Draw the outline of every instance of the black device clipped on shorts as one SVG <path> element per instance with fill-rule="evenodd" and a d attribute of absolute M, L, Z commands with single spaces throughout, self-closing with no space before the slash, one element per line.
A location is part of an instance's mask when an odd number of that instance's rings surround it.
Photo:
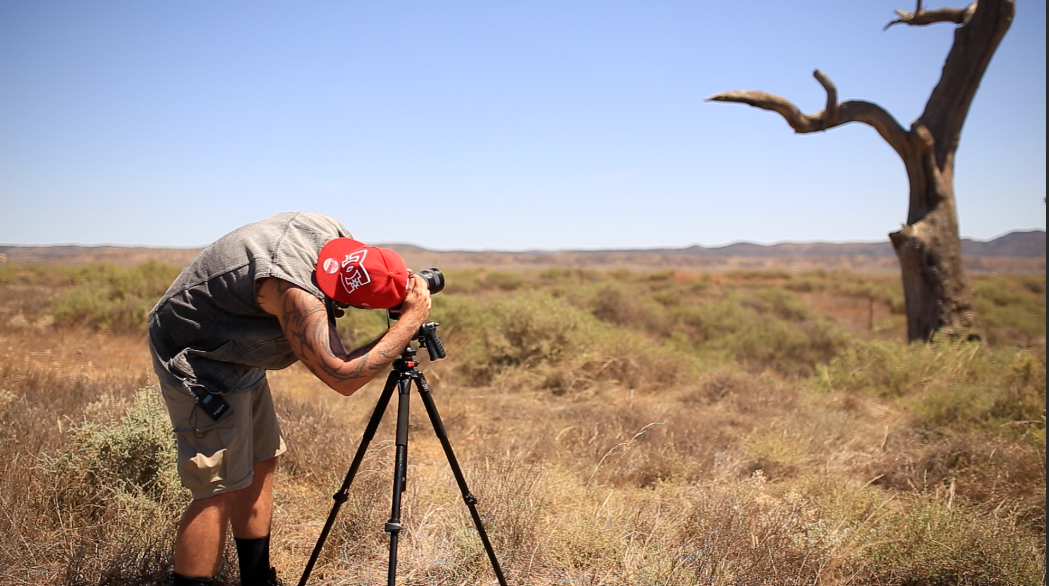
<path fill-rule="evenodd" d="M 200 385 L 192 384 L 188 382 L 184 384 L 194 397 L 195 403 L 210 418 L 215 421 L 222 417 L 226 412 L 230 410 L 230 405 L 219 395 L 208 392 Z"/>
<path fill-rule="evenodd" d="M 217 420 L 230 409 L 229 404 L 222 398 L 218 395 L 207 393 L 203 396 L 195 396 L 197 405 L 213 420 Z"/>

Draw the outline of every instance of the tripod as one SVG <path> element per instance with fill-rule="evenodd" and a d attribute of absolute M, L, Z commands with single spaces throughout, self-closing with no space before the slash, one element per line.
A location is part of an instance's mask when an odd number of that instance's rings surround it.
<path fill-rule="evenodd" d="M 500 585 L 506 586 L 506 582 L 476 507 L 477 499 L 470 492 L 453 452 L 424 375 L 417 368 L 416 349 L 409 345 L 394 363 L 384 388 L 365 430 L 359 447 L 341 487 L 333 497 L 335 502 L 298 585 L 305 586 L 342 504 L 348 499 L 349 489 L 395 389 L 398 394 L 398 404 L 396 434 L 396 451 L 391 515 L 384 528 L 390 536 L 387 586 L 396 586 L 396 570 L 399 533 L 401 529 L 401 497 L 406 488 L 408 426 L 411 385 L 414 381 L 436 434 L 441 443 L 451 469 Z M 436 335 L 437 322 L 429 322 L 421 326 L 415 338 L 421 348 L 425 347 L 431 360 L 444 358 L 445 351 Z"/>

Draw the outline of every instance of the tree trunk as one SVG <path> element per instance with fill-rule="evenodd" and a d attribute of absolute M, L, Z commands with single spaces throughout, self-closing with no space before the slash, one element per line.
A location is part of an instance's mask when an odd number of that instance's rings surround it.
<path fill-rule="evenodd" d="M 901 265 L 909 341 L 929 340 L 937 333 L 951 337 L 979 338 L 979 321 L 973 306 L 974 298 L 962 261 L 954 194 L 949 181 L 944 181 L 939 170 L 917 162 L 907 161 L 906 165 L 911 185 L 911 209 L 907 225 L 889 235 Z M 925 155 L 925 159 L 932 159 L 931 153 Z"/>
<path fill-rule="evenodd" d="M 919 0 L 915 12 L 896 11 L 900 18 L 887 24 L 886 29 L 895 24 L 917 26 L 943 22 L 959 24 L 939 82 L 933 92 L 921 117 L 907 131 L 879 105 L 861 101 L 837 102 L 836 88 L 819 69 L 813 74 L 827 92 L 827 107 L 821 112 L 807 116 L 785 98 L 758 91 L 732 91 L 713 96 L 707 100 L 743 103 L 779 113 L 797 133 L 819 132 L 848 122 L 862 122 L 874 127 L 903 159 L 909 180 L 910 192 L 907 224 L 889 235 L 901 265 L 909 340 L 929 341 L 937 334 L 955 338 L 981 338 L 979 319 L 974 308 L 974 296 L 963 266 L 953 183 L 954 159 L 963 124 L 978 86 L 994 53 L 1011 24 L 1015 9 L 1014 0 L 980 0 L 963 9 L 924 10 Z"/>

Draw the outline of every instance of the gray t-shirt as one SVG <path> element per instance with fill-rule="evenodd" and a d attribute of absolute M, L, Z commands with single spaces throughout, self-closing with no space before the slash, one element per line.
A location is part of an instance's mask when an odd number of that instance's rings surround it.
<path fill-rule="evenodd" d="M 350 236 L 349 231 L 337 220 L 323 215 L 305 212 L 287 212 L 242 227 L 224 236 L 205 249 L 186 267 L 149 314 L 149 337 L 155 370 L 166 383 L 176 386 L 201 385 L 210 392 L 225 393 L 251 390 L 263 381 L 266 370 L 283 369 L 297 361 L 276 317 L 262 310 L 256 300 L 256 280 L 269 277 L 281 278 L 323 299 L 323 294 L 313 281 L 313 273 L 320 249 L 331 239 Z"/>

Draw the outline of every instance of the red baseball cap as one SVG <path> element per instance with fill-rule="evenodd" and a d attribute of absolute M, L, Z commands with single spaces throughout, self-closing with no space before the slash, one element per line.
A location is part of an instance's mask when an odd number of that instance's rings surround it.
<path fill-rule="evenodd" d="M 389 309 L 399 306 L 406 296 L 409 279 L 409 272 L 400 256 L 392 250 L 366 245 L 351 238 L 338 238 L 330 241 L 321 249 L 315 271 L 317 284 L 326 296 L 338 302 L 365 309 Z"/>

